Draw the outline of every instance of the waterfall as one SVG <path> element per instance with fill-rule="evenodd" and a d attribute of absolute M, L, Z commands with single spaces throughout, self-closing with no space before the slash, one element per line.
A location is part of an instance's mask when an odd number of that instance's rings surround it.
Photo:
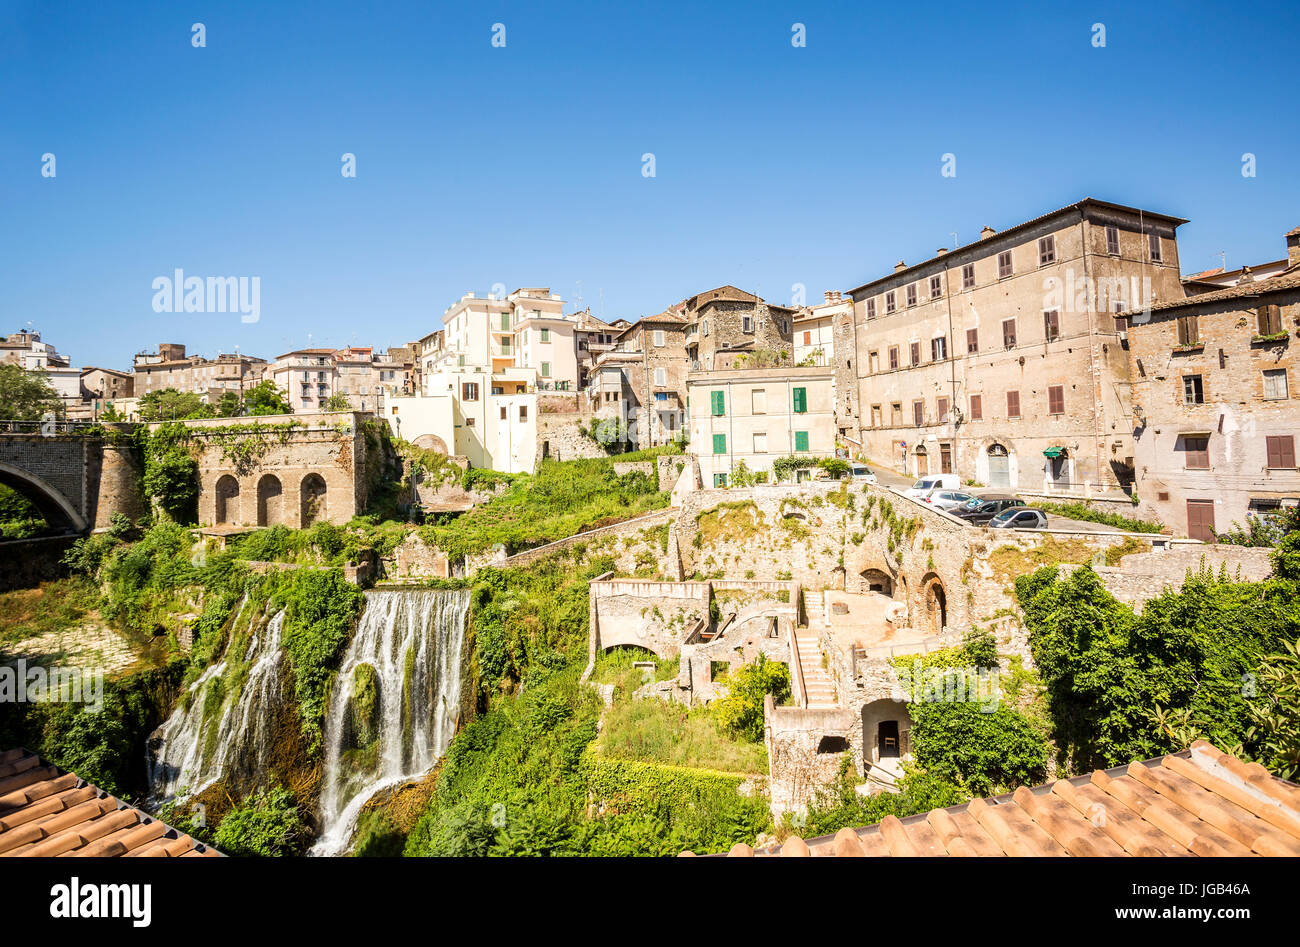
<path fill-rule="evenodd" d="M 379 790 L 427 772 L 443 754 L 456 730 L 461 692 L 461 654 L 470 599 L 469 591 L 403 589 L 369 591 L 359 627 L 347 650 L 331 693 L 325 732 L 325 753 L 320 802 L 322 834 L 312 854 L 339 854 L 347 849 L 361 807 Z"/>
<path fill-rule="evenodd" d="M 193 796 L 225 776 L 258 777 L 272 749 L 271 711 L 281 699 L 281 629 L 285 613 L 281 612 L 254 628 L 246 648 L 240 652 L 238 636 L 230 641 L 220 662 L 207 668 L 189 688 L 188 697 L 150 739 L 149 774 L 152 800 L 159 802 L 182 794 Z"/>

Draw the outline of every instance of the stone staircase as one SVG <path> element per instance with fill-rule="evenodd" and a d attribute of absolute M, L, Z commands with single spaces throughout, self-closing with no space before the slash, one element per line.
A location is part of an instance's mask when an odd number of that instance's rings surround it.
<path fill-rule="evenodd" d="M 829 709 L 837 706 L 833 682 L 823 662 L 823 655 L 819 638 L 820 632 L 824 625 L 824 603 L 820 595 L 804 597 L 804 606 L 809 625 L 795 629 L 795 642 L 798 649 L 809 709 Z"/>

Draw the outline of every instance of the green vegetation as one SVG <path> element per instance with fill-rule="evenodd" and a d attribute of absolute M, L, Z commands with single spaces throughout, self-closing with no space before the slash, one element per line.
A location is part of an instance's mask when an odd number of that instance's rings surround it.
<path fill-rule="evenodd" d="M 658 492 L 656 479 L 637 470 L 618 477 L 613 471 L 613 462 L 605 458 L 564 462 L 543 461 L 536 475 L 507 475 L 475 470 L 466 473 L 465 489 L 482 486 L 486 482 L 508 484 L 503 493 L 444 524 L 421 527 L 421 534 L 425 542 L 446 552 L 453 559 L 486 551 L 499 544 L 504 546 L 508 554 L 564 538 L 578 532 L 666 507 L 669 494 Z"/>
<path fill-rule="evenodd" d="M 190 445 L 190 431 L 180 422 L 169 422 L 160 425 L 151 435 L 141 430 L 144 441 L 144 493 L 160 511 L 178 523 L 194 523 L 197 519 L 198 479 L 197 463 Z"/>
<path fill-rule="evenodd" d="M 49 530 L 49 525 L 37 506 L 24 496 L 6 485 L 0 483 L 0 539 L 21 539 L 41 535 Z"/>
<path fill-rule="evenodd" d="M 1073 502 L 1064 504 L 1048 502 L 1034 502 L 1033 507 L 1070 519 L 1103 524 L 1122 531 L 1158 534 L 1165 528 L 1159 523 L 1125 516 L 1094 508 L 1092 504 L 1087 502 Z"/>
<path fill-rule="evenodd" d="M 1279 513 L 1255 515 L 1249 516 L 1245 527 L 1234 521 L 1232 529 L 1215 537 L 1219 543 L 1257 547 L 1276 547 L 1290 534 L 1300 530 L 1300 507 L 1293 507 Z"/>
<path fill-rule="evenodd" d="M 288 856 L 304 854 L 311 840 L 311 835 L 292 793 L 281 787 L 260 789 L 222 818 L 215 833 L 214 845 L 225 854 L 235 856 Z"/>
<path fill-rule="evenodd" d="M 212 405 L 207 404 L 199 394 L 192 392 L 182 392 L 175 389 L 168 388 L 149 392 L 140 397 L 139 408 L 140 417 L 143 422 L 172 421 L 197 418 L 208 418 L 216 415 Z"/>
<path fill-rule="evenodd" d="M 47 382 L 47 373 L 43 371 L 28 371 L 17 365 L 5 364 L 0 366 L 0 420 L 38 421 L 47 415 L 63 417 L 63 404 L 56 391 Z"/>
<path fill-rule="evenodd" d="M 1243 583 L 1205 568 L 1189 574 L 1181 591 L 1169 591 L 1147 602 L 1140 615 L 1113 598 L 1087 566 L 1061 581 L 1054 569 L 1044 569 L 1016 581 L 1016 594 L 1024 612 L 1035 662 L 1046 686 L 1054 737 L 1061 760 L 1075 771 L 1112 766 L 1181 749 L 1200 736 L 1229 751 L 1258 754 L 1276 764 L 1294 751 L 1294 704 L 1285 704 L 1286 691 L 1264 691 L 1259 682 L 1288 680 L 1287 647 L 1300 624 L 1300 533 L 1288 536 L 1274 555 L 1275 575 L 1264 583 Z"/>
<path fill-rule="evenodd" d="M 728 676 L 728 695 L 716 701 L 712 708 L 721 729 L 755 743 L 763 740 L 764 700 L 770 693 L 777 704 L 788 704 L 791 698 L 791 684 L 789 667 L 785 663 L 769 661 L 761 652 L 756 661 L 743 666 Z"/>

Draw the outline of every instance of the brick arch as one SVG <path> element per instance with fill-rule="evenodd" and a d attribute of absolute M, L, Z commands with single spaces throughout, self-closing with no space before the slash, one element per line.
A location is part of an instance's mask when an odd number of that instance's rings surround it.
<path fill-rule="evenodd" d="M 284 523 L 284 489 L 280 477 L 269 473 L 261 476 L 256 480 L 257 526 L 270 526 Z"/>
<path fill-rule="evenodd" d="M 919 621 L 929 634 L 940 634 L 950 621 L 948 597 L 943 582 L 937 573 L 929 572 L 922 578 L 919 589 L 920 600 Z"/>
<path fill-rule="evenodd" d="M 217 478 L 213 488 L 215 504 L 214 525 L 242 525 L 241 494 L 241 488 L 237 478 L 229 474 L 224 474 Z"/>
<path fill-rule="evenodd" d="M 63 526 L 72 531 L 83 532 L 88 529 L 87 521 L 66 496 L 43 478 L 16 466 L 0 461 L 0 482 L 13 489 L 36 505 L 51 527 Z"/>
<path fill-rule="evenodd" d="M 433 434 L 425 434 L 416 438 L 413 443 L 416 447 L 433 450 L 445 456 L 449 455 L 449 451 L 445 442 L 441 437 Z"/>
<path fill-rule="evenodd" d="M 318 521 L 328 520 L 328 486 L 325 478 L 313 471 L 305 475 L 299 483 L 300 503 L 300 525 L 304 528 Z"/>

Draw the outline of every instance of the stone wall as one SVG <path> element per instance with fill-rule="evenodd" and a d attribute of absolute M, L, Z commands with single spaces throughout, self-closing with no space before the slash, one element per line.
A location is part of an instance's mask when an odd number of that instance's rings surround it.
<path fill-rule="evenodd" d="M 676 510 L 664 509 L 627 520 L 583 532 L 549 544 L 520 552 L 505 559 L 503 565 L 507 567 L 522 567 L 562 550 L 581 547 L 584 555 L 590 557 L 607 554 L 614 556 L 617 571 L 631 574 L 639 571 L 650 576 L 665 575 L 669 578 L 680 578 L 680 563 L 675 554 L 676 543 L 669 542 L 664 549 L 662 526 L 671 526 L 677 515 Z"/>
<path fill-rule="evenodd" d="M 587 435 L 583 429 L 590 426 L 593 417 L 588 412 L 550 413 L 543 411 L 537 417 L 537 462 L 546 459 L 565 461 L 579 459 L 605 458 L 607 454 L 602 445 Z"/>
<path fill-rule="evenodd" d="M 1228 545 L 1176 544 L 1167 549 L 1126 556 L 1117 566 L 1097 565 L 1093 566 L 1102 583 L 1115 598 L 1138 609 L 1147 601 L 1167 591 L 1177 591 L 1183 584 L 1188 573 L 1208 567 L 1216 576 L 1224 566 L 1230 579 L 1249 582 L 1265 581 L 1272 573 L 1271 549 Z M 1066 565 L 1061 568 L 1062 575 L 1067 575 L 1080 566 Z"/>
<path fill-rule="evenodd" d="M 338 416 L 280 416 L 252 419 L 235 424 L 225 419 L 185 422 L 194 439 L 200 482 L 198 515 L 200 524 L 262 526 L 281 524 L 299 529 L 321 519 L 342 526 L 364 510 L 371 481 L 384 476 L 386 463 L 381 444 L 371 444 L 363 431 L 364 415 Z M 248 433 L 254 424 L 262 433 Z"/>

